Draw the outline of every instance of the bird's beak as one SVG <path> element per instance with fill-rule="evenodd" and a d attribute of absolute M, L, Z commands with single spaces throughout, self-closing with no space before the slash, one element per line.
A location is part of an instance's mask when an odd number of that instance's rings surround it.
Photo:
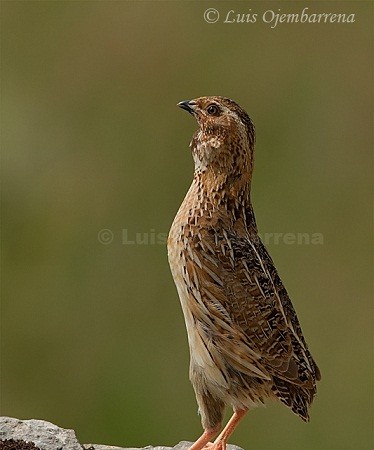
<path fill-rule="evenodd" d="M 192 100 L 186 100 L 178 103 L 178 104 L 176 105 L 185 110 L 191 114 L 194 114 L 195 110 L 196 102 Z"/>

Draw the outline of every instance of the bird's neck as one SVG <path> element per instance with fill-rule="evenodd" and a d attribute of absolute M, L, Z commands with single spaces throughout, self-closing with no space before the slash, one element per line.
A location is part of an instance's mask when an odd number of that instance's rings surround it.
<path fill-rule="evenodd" d="M 257 233 L 257 228 L 250 197 L 250 177 L 243 176 L 233 179 L 226 174 L 216 175 L 213 177 L 205 171 L 195 171 L 194 178 L 192 184 L 178 212 L 176 219 L 176 223 L 190 223 L 192 220 L 194 224 L 201 223 L 205 226 L 215 224 L 215 226 L 238 226 L 241 233 L 251 232 L 252 233 Z"/>
<path fill-rule="evenodd" d="M 251 208 L 251 199 L 250 195 L 251 181 L 251 173 L 242 173 L 238 174 L 213 171 L 208 168 L 205 171 L 195 170 L 193 183 L 198 193 L 198 200 L 209 203 L 214 209 L 227 208 L 233 208 L 237 209 L 242 207 Z"/>

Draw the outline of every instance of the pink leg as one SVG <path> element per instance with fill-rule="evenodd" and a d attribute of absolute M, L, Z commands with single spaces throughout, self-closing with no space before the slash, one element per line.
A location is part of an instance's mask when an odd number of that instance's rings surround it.
<path fill-rule="evenodd" d="M 191 446 L 189 450 L 202 450 L 206 445 L 210 443 L 209 441 L 218 433 L 221 427 L 221 424 L 220 424 L 213 428 L 207 429 L 206 428 L 204 432 L 196 442 Z M 209 445 L 213 446 L 213 443 Z"/>
<path fill-rule="evenodd" d="M 239 410 L 235 411 L 233 415 L 225 427 L 216 439 L 211 450 L 226 450 L 226 446 L 228 439 L 231 435 L 239 422 L 244 416 L 247 412 L 247 410 Z"/>

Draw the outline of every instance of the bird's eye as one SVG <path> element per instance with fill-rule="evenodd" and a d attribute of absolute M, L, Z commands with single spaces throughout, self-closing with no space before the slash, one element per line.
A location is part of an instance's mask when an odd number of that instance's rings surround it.
<path fill-rule="evenodd" d="M 209 115 L 218 115 L 220 111 L 218 106 L 215 104 L 210 104 L 207 108 L 206 110 Z"/>

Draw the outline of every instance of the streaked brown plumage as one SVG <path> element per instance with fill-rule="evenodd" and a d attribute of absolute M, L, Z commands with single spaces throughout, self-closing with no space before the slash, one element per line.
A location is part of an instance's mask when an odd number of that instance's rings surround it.
<path fill-rule="evenodd" d="M 229 436 L 246 411 L 264 402 L 267 398 L 280 400 L 305 421 L 309 420 L 308 409 L 316 393 L 316 380 L 320 380 L 320 372 L 307 347 L 294 309 L 270 256 L 259 238 L 250 196 L 255 130 L 251 120 L 243 109 L 232 100 L 222 97 L 202 97 L 177 104 L 195 116 L 199 126 L 190 144 L 195 164 L 193 182 L 173 222 L 168 239 L 168 253 L 170 266 L 180 299 L 185 319 L 191 356 L 190 376 L 195 392 L 205 432 L 190 449 L 200 450 L 220 431 L 225 406 L 232 406 L 234 413 L 232 419 L 211 446 L 215 449 L 224 449 Z"/>

